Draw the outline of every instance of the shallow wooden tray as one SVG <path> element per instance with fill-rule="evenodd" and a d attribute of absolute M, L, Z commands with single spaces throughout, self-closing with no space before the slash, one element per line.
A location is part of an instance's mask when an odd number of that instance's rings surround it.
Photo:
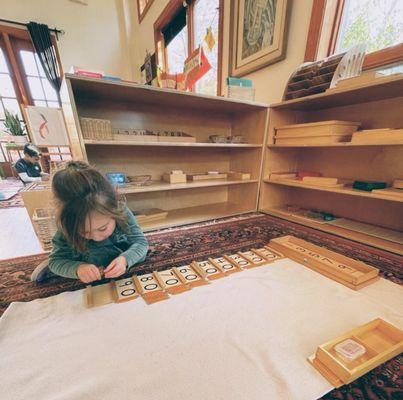
<path fill-rule="evenodd" d="M 380 318 L 378 318 L 368 323 L 358 327 L 334 339 L 319 346 L 314 355 L 307 359 L 318 371 L 336 387 L 352 382 L 369 371 L 399 354 L 403 351 L 403 331 Z M 340 356 L 334 349 L 336 345 L 347 339 L 351 339 L 359 343 L 365 347 L 366 353 L 360 357 L 353 361 L 348 361 Z"/>
<path fill-rule="evenodd" d="M 356 131 L 361 124 L 358 122 L 349 121 L 331 120 L 324 121 L 309 123 L 297 124 L 282 126 L 275 128 L 276 134 L 276 138 L 297 137 L 315 136 L 338 135 L 346 135 L 351 134 Z"/>
<path fill-rule="evenodd" d="M 304 265 L 309 268 L 326 276 L 352 289 L 357 290 L 372 283 L 378 279 L 379 270 L 360 261 L 354 260 L 341 254 L 326 249 L 301 239 L 291 236 L 286 236 L 274 239 L 269 242 L 271 247 L 278 250 L 290 258 Z"/>

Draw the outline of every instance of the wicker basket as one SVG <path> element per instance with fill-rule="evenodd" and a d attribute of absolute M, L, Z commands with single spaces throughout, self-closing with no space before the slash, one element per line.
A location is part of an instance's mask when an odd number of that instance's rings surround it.
<path fill-rule="evenodd" d="M 84 139 L 99 140 L 112 140 L 113 138 L 111 123 L 109 120 L 89 118 L 80 118 L 81 127 L 82 133 Z"/>
<path fill-rule="evenodd" d="M 32 219 L 33 225 L 38 238 L 44 250 L 50 250 L 52 247 L 52 239 L 57 230 L 55 219 L 54 210 L 51 208 L 38 208 L 33 211 Z"/>
<path fill-rule="evenodd" d="M 72 160 L 65 160 L 63 161 L 50 161 L 50 175 L 52 176 L 57 172 L 63 169 L 68 165 L 66 164 Z"/>

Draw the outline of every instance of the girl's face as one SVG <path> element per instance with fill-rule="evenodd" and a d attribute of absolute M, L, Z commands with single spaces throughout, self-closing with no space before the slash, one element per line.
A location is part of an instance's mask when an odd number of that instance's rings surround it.
<path fill-rule="evenodd" d="M 112 234 L 115 229 L 116 225 L 116 221 L 112 218 L 97 211 L 92 211 L 87 217 L 85 223 L 85 228 L 84 237 L 89 240 L 97 241 L 102 241 L 108 238 Z"/>

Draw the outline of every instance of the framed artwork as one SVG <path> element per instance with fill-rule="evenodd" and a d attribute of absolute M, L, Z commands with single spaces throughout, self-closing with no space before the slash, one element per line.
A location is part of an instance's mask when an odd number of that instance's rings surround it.
<path fill-rule="evenodd" d="M 291 0 L 235 0 L 231 2 L 231 13 L 230 56 L 229 75 L 239 77 L 247 74 L 285 58 L 287 41 L 288 25 L 288 19 L 291 6 Z"/>
<path fill-rule="evenodd" d="M 26 109 L 27 120 L 30 130 L 32 142 L 38 146 L 68 146 L 69 142 L 65 122 L 61 109 L 35 106 L 28 106 Z"/>

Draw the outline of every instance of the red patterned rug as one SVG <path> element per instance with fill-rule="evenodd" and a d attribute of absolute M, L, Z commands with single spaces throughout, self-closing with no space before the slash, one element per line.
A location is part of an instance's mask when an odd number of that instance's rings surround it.
<path fill-rule="evenodd" d="M 160 231 L 148 234 L 150 250 L 146 261 L 132 268 L 131 273 L 135 272 L 139 274 L 164 269 L 170 266 L 188 263 L 193 260 L 201 260 L 209 257 L 265 245 L 272 238 L 290 234 L 299 237 L 375 266 L 381 270 L 384 277 L 400 284 L 403 282 L 402 270 L 403 258 L 396 255 L 342 238 L 260 213 L 253 213 L 246 216 L 228 218 L 207 223 Z M 48 282 L 38 285 L 29 281 L 30 275 L 35 266 L 44 259 L 45 254 L 0 261 L 0 316 L 12 301 L 28 301 L 38 298 L 48 297 L 69 290 L 79 290 L 85 285 L 75 280 L 60 278 L 52 278 Z M 323 399 L 330 400 L 380 399 L 397 400 L 403 393 L 399 388 L 402 386 L 401 375 L 403 356 L 398 356 L 349 385 L 345 386 L 326 395 Z"/>
<path fill-rule="evenodd" d="M 21 195 L 18 193 L 23 187 L 22 181 L 15 179 L 6 179 L 1 181 L 0 182 L 0 209 L 10 208 L 15 207 L 23 207 L 24 205 Z"/>

